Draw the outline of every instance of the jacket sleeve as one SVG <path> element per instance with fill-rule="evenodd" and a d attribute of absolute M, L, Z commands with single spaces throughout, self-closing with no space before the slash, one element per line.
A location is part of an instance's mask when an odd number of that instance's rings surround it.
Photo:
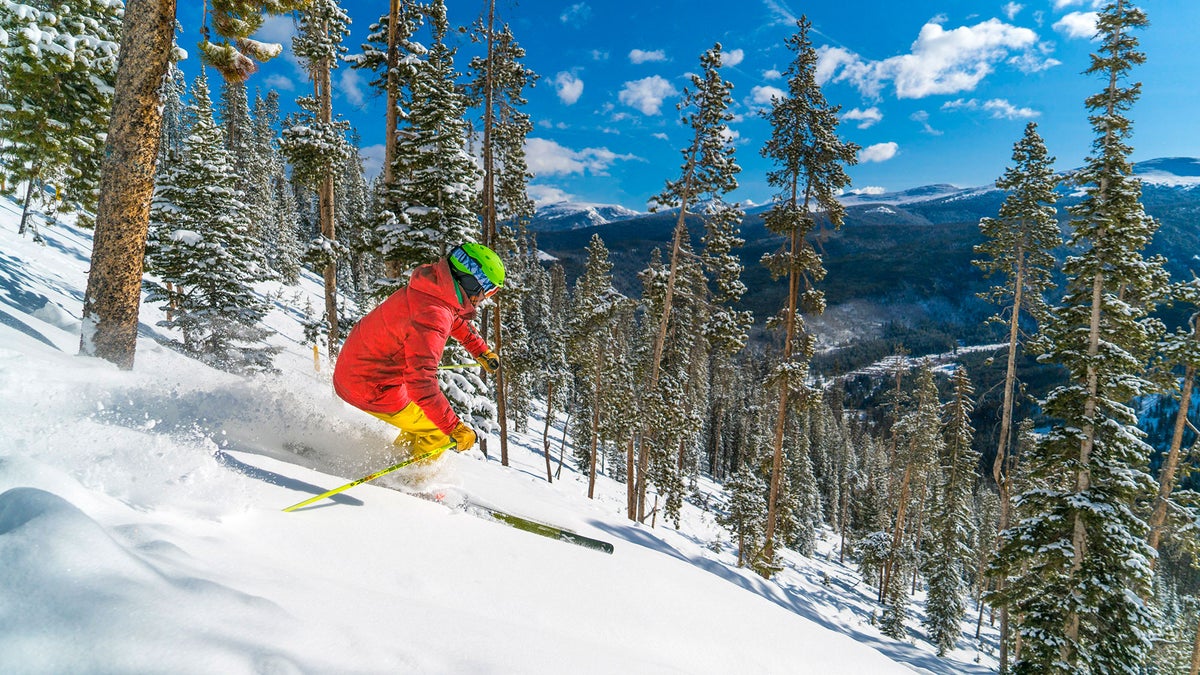
<path fill-rule="evenodd" d="M 451 334 L 473 357 L 477 358 L 489 349 L 488 345 L 479 334 L 471 323 L 459 317 L 454 317 L 451 323 Z"/>
<path fill-rule="evenodd" d="M 451 318 L 448 312 L 428 308 L 413 314 L 411 319 L 412 331 L 406 346 L 406 356 L 405 387 L 409 396 L 438 428 L 449 435 L 460 421 L 438 384 L 437 370 L 451 326 Z"/>

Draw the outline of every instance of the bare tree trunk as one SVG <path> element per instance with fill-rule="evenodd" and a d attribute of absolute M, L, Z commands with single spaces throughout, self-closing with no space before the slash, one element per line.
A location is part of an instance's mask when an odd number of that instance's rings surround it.
<path fill-rule="evenodd" d="M 601 341 L 599 355 L 596 361 L 594 386 L 593 409 L 591 432 L 591 440 L 588 495 L 589 500 L 594 498 L 594 491 L 596 476 L 599 428 L 600 408 L 603 390 L 604 345 Z"/>
<path fill-rule="evenodd" d="M 783 468 L 783 447 L 789 400 L 789 381 L 785 374 L 780 383 L 779 400 L 773 438 L 772 468 L 770 481 L 764 544 L 761 557 L 769 564 L 774 557 L 774 537 L 778 509 L 777 505 Z M 795 314 L 798 302 L 800 275 L 793 262 L 789 269 L 788 282 L 788 305 L 785 320 L 785 338 L 782 361 L 785 365 L 790 362 L 795 334 Z M 794 262 L 800 242 L 799 228 L 795 228 L 791 233 L 789 244 L 789 253 Z M 793 209 L 797 206 L 798 188 L 797 182 L 794 178 L 791 183 L 790 205 Z M 807 198 L 804 204 L 807 208 L 808 202 Z"/>
<path fill-rule="evenodd" d="M 28 226 L 28 214 L 34 187 L 38 180 L 36 176 L 40 173 L 39 166 L 41 161 L 40 156 L 35 162 L 32 173 L 27 182 L 20 221 L 19 222 L 18 234 L 23 235 L 27 232 Z"/>
<path fill-rule="evenodd" d="M 635 467 L 635 445 L 636 433 L 631 432 L 627 442 L 626 455 L 626 467 L 627 473 L 626 477 L 627 491 L 627 512 L 629 520 L 636 520 L 636 483 L 634 475 Z"/>
<path fill-rule="evenodd" d="M 388 41 L 386 59 L 386 90 L 387 108 L 385 112 L 385 154 L 383 170 L 383 190 L 385 195 L 389 194 L 394 186 L 394 167 L 397 139 L 399 92 L 399 80 L 397 71 L 399 63 L 398 24 L 400 20 L 399 11 L 400 0 L 390 0 L 389 7 Z M 397 260 L 384 260 L 386 275 L 390 278 L 400 278 L 404 271 Z"/>
<path fill-rule="evenodd" d="M 337 360 L 341 338 L 338 328 L 337 289 L 337 264 L 331 260 L 325 266 L 325 320 L 329 325 L 329 362 Z M 321 223 L 321 235 L 330 241 L 337 241 L 336 222 L 336 213 L 334 203 L 333 172 L 331 168 L 321 183 L 321 188 L 317 195 L 317 209 Z M 321 121 L 327 124 L 333 124 L 333 83 L 332 64 L 324 63 L 318 66 L 315 81 L 317 99 L 321 104 Z"/>
<path fill-rule="evenodd" d="M 545 423 L 543 433 L 543 447 L 547 479 L 548 483 L 553 483 L 551 468 L 550 451 L 549 432 L 553 418 L 553 403 L 554 383 L 552 379 L 547 381 L 547 405 Z"/>
<path fill-rule="evenodd" d="M 884 574 L 878 601 L 883 602 L 885 592 L 891 580 L 896 560 L 896 555 L 899 550 L 903 537 L 909 492 L 913 469 L 913 465 L 911 462 L 906 466 L 901 483 L 897 510 L 897 514 L 889 556 L 884 567 Z"/>
<path fill-rule="evenodd" d="M 1002 416 L 997 454 L 993 464 L 993 477 L 998 487 L 999 499 L 999 516 L 998 535 L 1009 527 L 1011 503 L 1011 491 L 1010 478 L 1004 470 L 1009 447 L 1014 404 L 1013 398 L 1016 370 L 1015 362 L 1019 335 L 1019 318 L 1023 303 L 1025 260 L 1023 247 L 1019 243 L 1017 253 L 1017 266 L 1014 284 L 1014 302 L 1009 328 L 1007 363 L 1002 409 Z M 999 672 L 1004 675 L 1008 672 L 1008 606 L 1000 607 Z M 997 590 L 1005 589 L 1005 579 L 1001 576 L 997 581 Z"/>
<path fill-rule="evenodd" d="M 1170 448 L 1160 474 L 1159 489 L 1154 509 L 1148 523 L 1150 530 L 1147 543 L 1157 551 L 1159 545 L 1162 531 L 1166 518 L 1169 498 L 1175 487 L 1176 477 L 1183 437 L 1187 422 L 1196 370 L 1195 366 L 1189 364 L 1185 367 L 1185 371 L 1181 394 L 1180 407 L 1176 417 Z M 1200 342 L 1200 313 L 1191 318 L 1193 339 Z M 1157 557 L 1152 557 L 1150 562 L 1152 570 L 1157 562 Z"/>
<path fill-rule="evenodd" d="M 134 366 L 145 245 L 149 221 L 149 210 L 162 123 L 160 91 L 174 37 L 175 0 L 127 0 L 124 18 L 112 112 L 101 171 L 101 182 L 91 266 L 84 301 L 80 354 L 104 358 L 127 370 Z"/>

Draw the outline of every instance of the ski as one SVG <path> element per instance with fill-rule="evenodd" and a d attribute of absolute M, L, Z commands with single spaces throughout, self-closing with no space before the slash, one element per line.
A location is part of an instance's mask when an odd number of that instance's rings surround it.
<path fill-rule="evenodd" d="M 614 552 L 613 544 L 579 534 L 568 529 L 516 515 L 478 501 L 460 493 L 456 499 L 449 496 L 445 490 L 438 490 L 430 492 L 409 492 L 400 490 L 405 494 L 438 503 L 453 509 L 469 513 L 490 520 L 502 523 L 523 531 L 609 554 Z"/>

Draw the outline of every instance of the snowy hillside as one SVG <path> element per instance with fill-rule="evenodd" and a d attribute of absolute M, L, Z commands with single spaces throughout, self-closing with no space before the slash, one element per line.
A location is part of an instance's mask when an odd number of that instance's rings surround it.
<path fill-rule="evenodd" d="M 737 567 L 729 536 L 697 502 L 720 503 L 720 487 L 704 481 L 683 513 L 682 529 L 636 525 L 623 517 L 624 486 L 601 478 L 596 500 L 587 500 L 585 479 L 566 466 L 561 480 L 547 484 L 539 437 L 514 434 L 510 468 L 475 451 L 444 457 L 433 467 L 385 477 L 293 514 L 281 508 L 391 464 L 388 427 L 333 397 L 326 367 L 315 373 L 311 349 L 299 340 L 306 305 L 319 306 L 321 289 L 313 276 L 296 288 L 264 283 L 258 290 L 272 298 L 280 374 L 248 380 L 209 369 L 154 342 L 159 311 L 146 305 L 135 368 L 128 372 L 76 354 L 91 235 L 66 224 L 42 224 L 45 246 L 17 236 L 16 205 L 0 198 L 0 407 L 6 412 L 0 459 L 0 673 L 133 672 L 208 673 L 887 673 L 891 672 L 984 673 L 996 667 L 988 653 L 976 664 L 974 613 L 964 625 L 960 649 L 939 660 L 912 620 L 909 643 L 887 639 L 870 623 L 875 590 L 837 560 L 837 542 L 830 536 L 813 560 L 787 554 L 785 570 L 770 582 Z M 614 543 L 612 556 L 551 540 L 387 488 L 406 485 L 437 494 L 457 494 Z M 996 633 L 984 623 L 985 641 L 992 646 Z"/>
<path fill-rule="evenodd" d="M 643 214 L 619 205 L 567 202 L 558 202 L 537 207 L 535 219 L 530 223 L 530 229 L 536 232 L 571 230 L 598 226 L 635 217 Z"/>

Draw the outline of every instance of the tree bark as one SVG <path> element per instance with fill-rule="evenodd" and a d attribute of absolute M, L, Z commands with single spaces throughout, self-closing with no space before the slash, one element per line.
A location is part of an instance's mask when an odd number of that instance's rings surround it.
<path fill-rule="evenodd" d="M 159 91 L 167 67 L 174 34 L 175 0 L 127 0 L 124 18 L 112 113 L 101 171 L 101 183 L 91 265 L 84 301 L 80 354 L 107 359 L 126 371 L 134 366 L 144 255 L 149 222 L 149 212 L 163 116 Z"/>
<path fill-rule="evenodd" d="M 1157 551 L 1159 546 L 1163 527 L 1166 520 L 1169 498 L 1175 487 L 1176 477 L 1181 451 L 1182 441 L 1187 421 L 1196 370 L 1194 366 L 1188 365 L 1185 369 L 1184 379 L 1181 393 L 1180 408 L 1177 414 L 1170 448 L 1160 474 L 1159 488 L 1155 506 L 1148 523 L 1150 530 L 1147 543 Z M 1193 318 L 1193 337 L 1200 341 L 1200 318 Z M 1150 559 L 1152 571 L 1157 562 L 1157 556 Z"/>
<path fill-rule="evenodd" d="M 1192 656 L 1190 670 L 1190 675 L 1200 675 L 1200 624 L 1198 624 Z"/>
<path fill-rule="evenodd" d="M 635 442 L 636 434 L 631 432 L 627 442 L 626 455 L 626 460 L 627 510 L 629 520 L 636 520 L 636 482 L 634 477 L 635 465 Z"/>
<path fill-rule="evenodd" d="M 594 493 L 596 474 L 598 447 L 600 408 L 602 396 L 603 382 L 604 342 L 601 342 L 599 355 L 596 361 L 594 380 L 593 411 L 590 436 L 591 440 L 588 494 L 589 499 L 594 498 Z"/>
<path fill-rule="evenodd" d="M 387 108 L 385 112 L 385 154 L 383 170 L 383 193 L 388 196 L 394 186 L 394 166 L 396 152 L 397 136 L 399 89 L 398 69 L 399 59 L 398 30 L 400 0 L 390 0 L 389 11 L 388 40 L 386 58 L 386 92 Z M 401 277 L 404 271 L 397 260 L 384 260 L 386 275 L 390 278 L 396 279 Z M 385 203 L 389 203 L 386 196 Z"/>
<path fill-rule="evenodd" d="M 553 482 L 550 455 L 550 451 L 549 432 L 553 417 L 553 402 L 554 384 L 552 379 L 547 381 L 547 404 L 546 415 L 543 433 L 543 447 L 548 484 Z"/>
<path fill-rule="evenodd" d="M 326 319 L 329 326 L 328 351 L 331 362 L 335 361 L 340 349 L 340 339 L 337 304 L 336 263 L 331 261 L 324 267 L 324 280 Z M 318 195 L 318 210 L 322 236 L 332 242 L 336 241 L 335 220 L 335 194 L 333 173 L 331 168 L 322 182 Z M 332 65 L 327 62 L 318 66 L 319 72 L 314 84 L 321 109 L 321 121 L 327 125 L 332 123 Z"/>

